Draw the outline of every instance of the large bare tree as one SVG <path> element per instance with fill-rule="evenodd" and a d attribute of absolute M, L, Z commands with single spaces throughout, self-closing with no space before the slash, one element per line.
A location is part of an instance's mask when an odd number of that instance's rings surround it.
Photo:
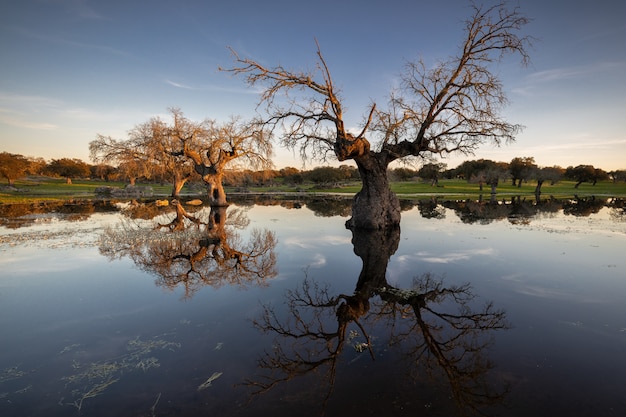
<path fill-rule="evenodd" d="M 282 144 L 290 148 L 297 148 L 304 159 L 325 158 L 328 153 L 333 153 L 339 161 L 355 160 L 364 186 L 354 199 L 351 219 L 346 223 L 349 228 L 375 229 L 398 226 L 400 222 L 400 207 L 397 197 L 390 189 L 387 177 L 387 168 L 392 161 L 414 157 L 427 158 L 453 152 L 472 153 L 484 142 L 499 143 L 513 140 L 521 126 L 507 122 L 500 116 L 500 109 L 506 102 L 506 95 L 499 77 L 493 71 L 493 65 L 509 54 L 519 54 L 524 64 L 528 59 L 527 49 L 531 40 L 518 32 L 528 21 L 517 8 L 509 9 L 504 2 L 490 7 L 472 5 L 472 13 L 465 23 L 465 35 L 456 54 L 432 67 L 421 61 L 409 62 L 401 74 L 401 88 L 391 93 L 388 107 L 384 110 L 372 103 L 358 133 L 349 132 L 344 123 L 344 102 L 331 76 L 331 72 L 318 44 L 316 70 L 301 72 L 279 66 L 268 67 L 257 61 L 235 55 L 235 66 L 226 70 L 243 77 L 250 86 L 262 86 L 261 102 L 267 112 L 266 124 L 274 129 L 283 129 Z"/>

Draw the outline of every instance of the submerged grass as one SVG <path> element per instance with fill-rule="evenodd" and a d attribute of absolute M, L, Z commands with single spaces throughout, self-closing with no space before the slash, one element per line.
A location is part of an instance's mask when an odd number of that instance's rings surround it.
<path fill-rule="evenodd" d="M 61 397 L 60 404 L 73 406 L 80 412 L 86 400 L 102 394 L 112 385 L 119 381 L 124 374 L 138 370 L 145 372 L 150 369 L 161 367 L 158 358 L 149 355 L 156 350 L 167 350 L 174 351 L 180 348 L 180 344 L 157 337 L 144 341 L 136 338 L 128 342 L 126 347 L 127 353 L 116 358 L 84 365 L 74 360 L 72 367 L 76 372 L 63 378 L 67 388 L 71 389 L 71 400 L 67 402 Z M 62 349 L 61 354 L 73 350 L 78 345 L 72 345 Z"/>

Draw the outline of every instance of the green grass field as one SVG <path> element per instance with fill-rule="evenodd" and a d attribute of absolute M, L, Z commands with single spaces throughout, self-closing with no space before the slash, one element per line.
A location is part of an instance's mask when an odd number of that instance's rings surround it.
<path fill-rule="evenodd" d="M 65 179 L 42 177 L 36 177 L 16 181 L 16 190 L 12 190 L 7 187 L 0 188 L 0 203 L 7 204 L 12 203 L 95 198 L 95 188 L 102 186 L 123 187 L 123 183 L 108 182 L 87 180 L 74 180 L 72 184 L 66 184 Z M 470 184 L 461 180 L 441 180 L 438 187 L 433 187 L 426 183 L 410 182 L 392 182 L 392 190 L 401 197 L 420 197 L 427 198 L 433 196 L 452 198 L 477 196 L 481 194 L 478 184 Z M 578 189 L 574 188 L 575 183 L 571 181 L 563 181 L 554 185 L 544 184 L 542 188 L 542 195 L 563 198 L 578 196 L 626 197 L 626 183 L 599 182 L 595 186 L 590 183 L 582 183 Z M 295 192 L 310 193 L 336 193 L 353 194 L 360 190 L 360 183 L 355 182 L 338 188 L 322 188 L 316 187 L 312 184 L 304 184 L 297 187 L 279 184 L 274 186 L 258 187 L 249 187 L 244 190 L 250 193 L 291 193 Z M 501 185 L 497 188 L 497 196 L 503 196 L 534 195 L 535 182 L 524 183 L 521 187 L 513 187 L 509 182 Z M 171 195 L 171 185 L 145 184 L 136 185 L 147 185 L 153 188 L 155 197 Z M 187 188 L 183 189 L 183 194 L 199 196 L 203 193 L 197 190 L 202 188 L 196 187 L 191 193 Z M 226 187 L 227 194 L 242 191 L 239 189 Z M 484 186 L 482 194 L 490 194 L 490 187 Z"/>

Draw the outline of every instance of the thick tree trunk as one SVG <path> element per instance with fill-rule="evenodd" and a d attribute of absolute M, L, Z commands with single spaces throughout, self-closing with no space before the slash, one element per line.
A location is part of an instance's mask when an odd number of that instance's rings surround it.
<path fill-rule="evenodd" d="M 537 180 L 537 184 L 534 191 L 536 195 L 540 195 L 541 193 L 541 188 L 544 181 L 545 180 Z"/>
<path fill-rule="evenodd" d="M 178 198 L 182 189 L 186 183 L 189 178 L 190 177 L 186 177 L 184 178 L 177 178 L 174 180 L 174 184 L 171 197 L 172 196 L 174 198 Z"/>
<path fill-rule="evenodd" d="M 356 286 L 355 293 L 360 292 L 366 293 L 368 298 L 373 296 L 375 291 L 389 286 L 386 279 L 386 270 L 391 256 L 395 253 L 398 248 L 400 239 L 400 228 L 387 228 L 389 229 L 371 231 L 371 230 L 358 229 L 352 230 L 352 241 L 354 248 L 354 253 L 362 259 L 362 269 Z"/>
<path fill-rule="evenodd" d="M 226 199 L 226 194 L 223 187 L 222 180 L 222 176 L 221 172 L 216 174 L 207 174 L 203 176 L 203 180 L 207 187 L 207 194 L 210 206 L 213 207 L 224 207 L 229 205 Z"/>
<path fill-rule="evenodd" d="M 383 229 L 393 227 L 399 227 L 401 216 L 400 204 L 398 198 L 391 190 L 387 175 L 387 163 L 380 161 L 373 153 L 369 153 L 355 158 L 362 182 L 362 188 L 354 197 L 352 209 L 352 218 L 346 222 L 346 227 L 350 229 Z"/>

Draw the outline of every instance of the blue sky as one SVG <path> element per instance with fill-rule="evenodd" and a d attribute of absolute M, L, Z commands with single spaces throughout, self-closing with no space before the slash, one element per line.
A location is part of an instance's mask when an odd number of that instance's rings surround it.
<path fill-rule="evenodd" d="M 278 64 L 295 69 L 313 68 L 317 38 L 335 81 L 342 91 L 348 126 L 357 128 L 372 101 L 384 106 L 388 92 L 397 84 L 398 75 L 406 61 L 420 58 L 432 63 L 455 53 L 462 36 L 462 20 L 470 14 L 467 0 L 314 1 L 283 1 L 107 0 L 22 0 L 1 3 L 0 17 L 0 150 L 43 158 L 75 157 L 88 161 L 88 144 L 98 133 L 124 139 L 131 128 L 155 115 L 165 116 L 168 107 L 178 107 L 191 119 L 211 118 L 223 121 L 233 115 L 252 117 L 259 96 L 240 80 L 218 70 L 218 66 L 229 67 L 234 63 L 227 47 L 270 66 Z M 527 126 L 514 144 L 500 147 L 484 146 L 472 157 L 451 157 L 444 160 L 452 168 L 465 159 L 487 158 L 506 162 L 517 156 L 532 156 L 540 166 L 591 164 L 607 170 L 626 168 L 626 1 L 513 0 L 532 21 L 523 30 L 538 39 L 530 51 L 532 64 L 521 68 L 518 58 L 511 58 L 498 68 L 511 104 L 503 111 L 509 121 Z M 303 166 L 290 152 L 276 148 L 276 167 Z"/>

